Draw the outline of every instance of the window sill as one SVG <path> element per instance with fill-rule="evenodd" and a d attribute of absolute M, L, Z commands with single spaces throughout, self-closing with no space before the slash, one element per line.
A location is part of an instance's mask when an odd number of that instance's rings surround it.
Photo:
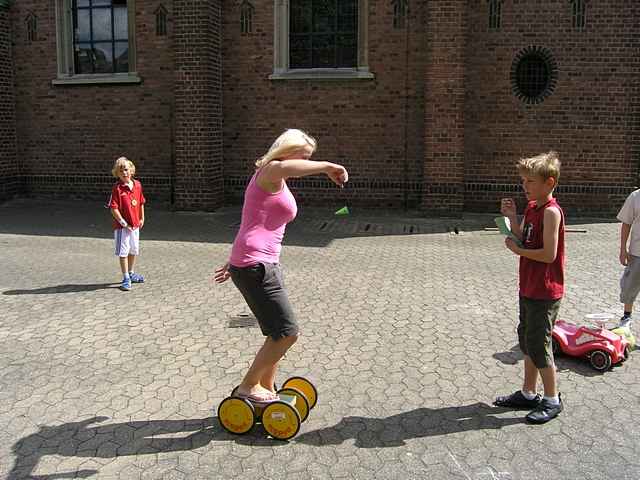
<path fill-rule="evenodd" d="M 142 79 L 134 72 L 127 74 L 106 74 L 84 75 L 62 76 L 52 80 L 52 85 L 85 85 L 108 84 L 138 84 L 142 83 Z"/>
<path fill-rule="evenodd" d="M 374 79 L 375 75 L 367 70 L 360 70 L 349 68 L 347 69 L 300 69 L 275 72 L 267 78 L 271 80 L 341 80 L 364 79 Z"/>

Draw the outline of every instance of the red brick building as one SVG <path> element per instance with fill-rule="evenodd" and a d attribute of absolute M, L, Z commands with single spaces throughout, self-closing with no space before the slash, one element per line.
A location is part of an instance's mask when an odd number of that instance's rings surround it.
<path fill-rule="evenodd" d="M 409 207 L 437 213 L 497 210 L 497 199 L 520 189 L 514 166 L 516 159 L 553 149 L 559 152 L 563 167 L 558 195 L 567 210 L 595 213 L 615 211 L 637 182 L 640 159 L 640 1 L 621 0 L 134 0 L 0 0 L 0 200 L 19 195 L 105 198 L 112 182 L 109 173 L 113 160 L 123 153 L 135 161 L 149 201 L 172 203 L 177 209 L 211 209 L 239 201 L 253 163 L 284 128 L 302 127 L 320 141 L 315 158 L 343 163 L 351 173 L 349 187 L 337 192 L 325 179 L 307 178 L 293 182 L 299 200 L 324 203 L 329 198 L 370 207 Z"/>

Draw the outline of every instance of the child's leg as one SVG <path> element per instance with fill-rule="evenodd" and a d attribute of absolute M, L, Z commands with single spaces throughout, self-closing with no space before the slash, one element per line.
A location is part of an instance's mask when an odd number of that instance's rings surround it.
<path fill-rule="evenodd" d="M 136 256 L 132 254 L 129 254 L 128 257 L 128 272 L 133 272 L 134 270 L 134 266 L 136 258 Z"/>
<path fill-rule="evenodd" d="M 524 355 L 524 375 L 523 390 L 524 392 L 535 393 L 537 389 L 538 369 L 528 355 Z"/>
<path fill-rule="evenodd" d="M 558 395 L 556 375 L 556 368 L 553 364 L 545 368 L 542 368 L 539 370 L 542 380 L 544 388 L 544 396 L 547 398 L 554 398 Z"/>
<path fill-rule="evenodd" d="M 120 266 L 123 276 L 127 275 L 129 271 L 129 266 L 128 257 L 119 257 Z"/>
<path fill-rule="evenodd" d="M 640 258 L 632 255 L 628 255 L 628 263 L 620 280 L 620 300 L 624 305 L 623 317 L 619 320 L 622 326 L 630 325 L 634 302 L 640 292 Z"/>
<path fill-rule="evenodd" d="M 275 375 L 277 368 L 277 364 L 287 351 L 297 340 L 297 336 L 288 336 L 275 340 L 268 336 L 263 345 L 258 352 L 249 370 L 245 376 L 239 388 L 240 393 L 249 394 L 260 393 L 270 389 L 275 380 Z"/>

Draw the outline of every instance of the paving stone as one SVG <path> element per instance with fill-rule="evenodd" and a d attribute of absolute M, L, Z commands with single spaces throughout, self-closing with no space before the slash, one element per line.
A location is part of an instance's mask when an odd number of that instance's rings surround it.
<path fill-rule="evenodd" d="M 148 280 L 121 293 L 108 216 L 99 204 L 78 210 L 76 203 L 18 199 L 0 207 L 0 478 L 190 479 L 235 478 L 401 479 L 422 478 L 479 480 L 640 478 L 640 391 L 636 390 L 640 357 L 636 351 L 628 362 L 601 375 L 581 359 L 557 358 L 558 375 L 566 409 L 557 420 L 540 427 L 523 423 L 525 413 L 491 407 L 493 397 L 520 388 L 523 358 L 517 346 L 517 259 L 504 248 L 502 237 L 483 228 L 492 224 L 492 216 L 468 215 L 456 221 L 465 235 L 450 235 L 447 219 L 425 219 L 407 214 L 366 213 L 336 219 L 324 210 L 301 207 L 299 218 L 289 226 L 282 257 L 289 294 L 302 329 L 301 338 L 281 364 L 278 382 L 292 375 L 308 376 L 318 388 L 319 402 L 295 438 L 286 443 L 270 439 L 259 424 L 246 436 L 234 436 L 223 431 L 214 415 L 219 402 L 237 385 L 263 340 L 240 294 L 231 283 L 216 286 L 211 279 L 214 269 L 227 259 L 240 209 L 231 207 L 211 214 L 185 214 L 149 209 L 137 268 Z M 559 317 L 580 323 L 588 313 L 605 312 L 619 315 L 618 282 L 622 268 L 617 261 L 618 226 L 613 219 L 568 219 L 588 234 L 567 233 L 567 291 Z"/>

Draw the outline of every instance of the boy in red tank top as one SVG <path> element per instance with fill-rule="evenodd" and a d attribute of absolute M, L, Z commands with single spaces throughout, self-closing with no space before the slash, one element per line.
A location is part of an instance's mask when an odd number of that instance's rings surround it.
<path fill-rule="evenodd" d="M 522 223 L 518 222 L 514 199 L 502 199 L 501 213 L 509 218 L 515 235 L 522 241 L 523 247 L 518 247 L 510 237 L 505 240 L 506 247 L 520 257 L 519 272 L 519 324 L 517 329 L 519 345 L 524 355 L 524 377 L 523 388 L 510 395 L 496 398 L 494 405 L 512 408 L 531 409 L 526 418 L 530 423 L 545 423 L 554 418 L 563 410 L 563 404 L 557 389 L 556 373 L 552 349 L 552 331 L 564 292 L 564 213 L 552 195 L 560 174 L 560 161 L 554 151 L 531 158 L 521 160 L 517 166 L 528 202 Z M 543 398 L 536 392 L 538 373 L 542 380 L 544 388 Z"/>

